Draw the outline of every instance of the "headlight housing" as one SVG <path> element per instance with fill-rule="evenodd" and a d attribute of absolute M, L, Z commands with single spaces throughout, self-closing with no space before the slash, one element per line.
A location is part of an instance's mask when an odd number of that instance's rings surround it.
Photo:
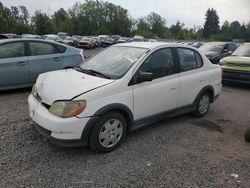
<path fill-rule="evenodd" d="M 51 106 L 49 109 L 49 112 L 56 116 L 64 118 L 67 118 L 76 116 L 82 112 L 86 107 L 86 101 L 84 100 L 80 100 L 82 101 L 55 101 Z"/>
<path fill-rule="evenodd" d="M 221 59 L 219 62 L 219 65 L 226 65 L 226 64 L 225 60 Z"/>
<path fill-rule="evenodd" d="M 33 96 L 37 96 L 37 90 L 36 85 L 33 85 L 32 90 L 31 92 Z"/>

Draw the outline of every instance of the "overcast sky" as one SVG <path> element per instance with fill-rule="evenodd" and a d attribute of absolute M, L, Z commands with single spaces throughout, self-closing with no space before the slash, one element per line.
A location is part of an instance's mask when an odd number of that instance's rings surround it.
<path fill-rule="evenodd" d="M 177 20 L 184 22 L 187 27 L 193 27 L 194 25 L 201 26 L 204 24 L 205 11 L 209 8 L 215 8 L 217 11 L 220 18 L 220 25 L 226 20 L 231 22 L 237 20 L 243 23 L 248 23 L 250 20 L 250 0 L 108 0 L 115 4 L 120 5 L 128 10 L 130 15 L 134 18 L 137 18 L 148 15 L 151 12 L 155 12 L 159 14 L 165 18 L 168 26 L 175 24 Z M 22 5 L 26 6 L 29 11 L 31 16 L 36 10 L 41 10 L 51 15 L 55 11 L 62 7 L 66 9 L 70 8 L 76 2 L 84 2 L 84 0 L 0 0 L 5 6 L 9 7 L 15 5 L 15 6 Z"/>

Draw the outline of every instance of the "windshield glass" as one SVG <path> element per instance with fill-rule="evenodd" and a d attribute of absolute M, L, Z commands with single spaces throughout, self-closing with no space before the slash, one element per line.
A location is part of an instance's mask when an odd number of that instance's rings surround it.
<path fill-rule="evenodd" d="M 104 75 L 108 76 L 113 79 L 117 79 L 122 77 L 139 58 L 149 49 L 142 48 L 130 47 L 120 47 L 116 46 L 118 47 L 111 47 L 101 52 L 81 65 L 82 70 L 83 69 L 92 70 L 102 73 Z"/>
<path fill-rule="evenodd" d="M 250 57 L 250 44 L 244 44 L 246 45 L 242 45 L 237 49 L 236 50 L 232 55 L 238 56 L 249 57 Z"/>
<path fill-rule="evenodd" d="M 206 43 L 208 44 L 205 44 L 199 49 L 205 52 L 210 52 L 208 51 L 217 52 L 219 53 L 222 52 L 222 51 L 224 47 L 224 45 L 220 44 L 212 44 Z"/>

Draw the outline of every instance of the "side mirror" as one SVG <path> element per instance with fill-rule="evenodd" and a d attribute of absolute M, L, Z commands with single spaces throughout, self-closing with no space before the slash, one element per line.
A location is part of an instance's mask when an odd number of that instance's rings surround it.
<path fill-rule="evenodd" d="M 153 79 L 153 74 L 149 72 L 144 72 L 140 71 L 139 75 L 137 77 L 137 82 L 139 83 L 152 81 Z"/>
<path fill-rule="evenodd" d="M 228 49 L 224 49 L 223 52 L 224 53 L 228 53 L 230 51 Z"/>

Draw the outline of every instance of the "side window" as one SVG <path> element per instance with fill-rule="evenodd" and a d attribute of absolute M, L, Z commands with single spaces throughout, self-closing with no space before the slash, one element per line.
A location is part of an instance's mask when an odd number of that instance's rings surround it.
<path fill-rule="evenodd" d="M 233 50 L 234 52 L 237 47 L 237 45 L 233 44 L 228 44 L 228 50 L 233 52 Z"/>
<path fill-rule="evenodd" d="M 201 57 L 198 53 L 193 50 L 185 48 L 177 48 L 178 56 L 179 54 L 180 66 L 180 71 L 183 72 L 189 71 L 192 70 L 199 68 L 203 66 L 203 62 Z"/>
<path fill-rule="evenodd" d="M 59 53 L 64 53 L 66 51 L 66 47 L 60 45 L 56 45 L 56 47 Z"/>
<path fill-rule="evenodd" d="M 14 43 L 9 43 L 0 45 L 0 58 L 6 58 L 21 57 L 25 55 L 24 50 L 24 43 L 22 42 L 12 42 Z"/>
<path fill-rule="evenodd" d="M 167 49 L 162 49 L 155 52 L 149 56 L 141 66 L 139 70 L 145 72 L 151 72 L 153 75 L 153 79 L 155 79 L 163 77 L 170 75 L 174 73 L 174 61 L 172 51 L 170 48 L 165 48 Z"/>
<path fill-rule="evenodd" d="M 31 56 L 44 55 L 48 54 L 52 54 L 56 53 L 56 50 L 52 44 L 41 42 L 30 42 L 30 44 Z"/>

